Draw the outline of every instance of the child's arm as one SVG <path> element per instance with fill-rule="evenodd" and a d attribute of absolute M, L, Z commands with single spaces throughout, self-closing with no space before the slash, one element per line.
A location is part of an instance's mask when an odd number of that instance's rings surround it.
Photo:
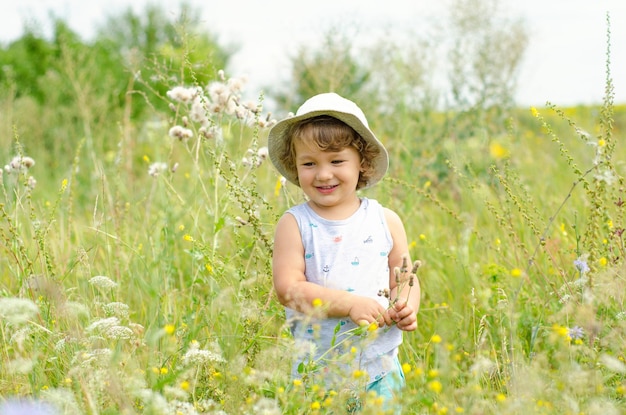
<path fill-rule="evenodd" d="M 389 263 L 390 275 L 389 279 L 391 300 L 398 299 L 393 307 L 389 309 L 388 314 L 391 320 L 394 321 L 401 330 L 412 331 L 417 328 L 417 313 L 419 310 L 421 293 L 419 281 L 415 276 L 412 287 L 407 280 L 397 285 L 394 268 L 403 266 L 404 257 L 406 257 L 406 262 L 409 272 L 413 266 L 409 254 L 406 232 L 401 219 L 396 213 L 388 209 L 385 209 L 385 215 L 393 240 L 393 247 L 389 255 Z"/>
<path fill-rule="evenodd" d="M 314 300 L 321 300 L 324 315 L 328 317 L 349 317 L 357 324 L 377 322 L 381 325 L 392 323 L 386 310 L 376 300 L 352 294 L 346 291 L 324 287 L 307 281 L 305 275 L 305 269 L 304 250 L 297 222 L 291 214 L 284 214 L 278 222 L 275 233 L 273 257 L 273 282 L 280 303 L 285 306 L 304 313 L 312 313 Z"/>

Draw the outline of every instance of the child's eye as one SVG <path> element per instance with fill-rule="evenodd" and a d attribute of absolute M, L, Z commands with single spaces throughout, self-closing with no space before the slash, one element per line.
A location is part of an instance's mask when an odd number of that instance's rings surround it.
<path fill-rule="evenodd" d="M 314 165 L 314 163 L 312 162 L 305 162 L 301 164 L 302 166 L 306 167 L 310 167 Z"/>
<path fill-rule="evenodd" d="M 335 164 L 340 164 L 345 161 L 343 160 L 333 160 L 332 163 Z"/>

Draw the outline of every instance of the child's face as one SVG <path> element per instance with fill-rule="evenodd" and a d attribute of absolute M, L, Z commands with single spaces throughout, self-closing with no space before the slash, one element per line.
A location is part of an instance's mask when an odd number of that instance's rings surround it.
<path fill-rule="evenodd" d="M 336 152 L 323 151 L 314 146 L 309 145 L 297 139 L 294 143 L 297 173 L 300 186 L 313 204 L 323 209 L 348 206 L 354 206 L 358 181 L 361 170 L 361 158 L 359 152 L 354 147 L 348 147 Z"/>

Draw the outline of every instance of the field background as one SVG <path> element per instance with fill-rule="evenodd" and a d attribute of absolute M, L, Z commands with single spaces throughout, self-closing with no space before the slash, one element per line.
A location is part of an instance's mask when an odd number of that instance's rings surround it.
<path fill-rule="evenodd" d="M 408 384 L 400 400 L 407 414 L 620 414 L 626 410 L 624 231 L 624 137 L 626 106 L 614 102 L 610 64 L 610 23 L 607 19 L 605 100 L 598 106 L 518 108 L 512 100 L 517 66 L 528 39 L 524 28 L 474 12 L 476 2 L 461 2 L 448 58 L 450 91 L 432 90 L 428 63 L 437 47 L 419 38 L 409 47 L 394 44 L 355 51 L 344 33 L 330 31 L 325 44 L 293 56 L 293 78 L 288 89 L 245 91 L 245 80 L 225 72 L 230 54 L 210 35 L 199 32 L 190 12 L 173 21 L 155 6 L 139 17 L 129 13 L 110 23 L 92 43 L 85 43 L 60 20 L 52 40 L 31 32 L 1 50 L 0 129 L 2 174 L 0 204 L 0 397 L 11 406 L 16 398 L 30 398 L 68 414 L 287 414 L 344 412 L 346 397 L 316 381 L 301 383 L 289 380 L 289 358 L 295 351 L 270 281 L 273 225 L 286 208 L 304 199 L 296 187 L 283 183 L 263 153 L 269 127 L 313 93 L 334 90 L 357 101 L 391 156 L 390 172 L 378 186 L 362 192 L 401 214 L 409 237 L 412 258 L 424 262 L 418 273 L 423 294 L 417 332 L 406 334 L 400 354 Z M 381 412 L 380 402 L 373 396 L 362 396 L 364 414 Z M 271 115 L 263 105 L 269 98 L 282 109 Z M 188 96 L 202 97 L 201 106 L 193 106 Z"/>

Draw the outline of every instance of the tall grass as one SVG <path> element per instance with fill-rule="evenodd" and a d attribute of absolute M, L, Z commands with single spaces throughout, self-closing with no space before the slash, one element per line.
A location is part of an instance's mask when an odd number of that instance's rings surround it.
<path fill-rule="evenodd" d="M 286 208 L 303 200 L 297 188 L 283 182 L 266 159 L 264 143 L 273 118 L 263 110 L 263 95 L 246 103 L 240 79 L 223 77 L 221 82 L 199 90 L 193 85 L 173 85 L 168 97 L 171 113 L 155 113 L 152 122 L 137 125 L 123 115 L 106 137 L 119 143 L 115 151 L 97 144 L 89 133 L 75 148 L 54 154 L 54 172 L 32 137 L 22 137 L 12 125 L 2 180 L 0 212 L 0 326 L 1 346 L 0 395 L 6 401 L 29 397 L 52 404 L 60 414 L 259 414 L 343 413 L 350 398 L 314 379 L 306 383 L 290 381 L 290 359 L 297 351 L 284 324 L 283 310 L 272 293 L 270 263 L 274 223 Z M 400 398 L 405 413 L 442 414 L 458 413 L 617 414 L 626 409 L 624 244 L 623 150 L 619 145 L 626 111 L 614 104 L 608 49 L 606 91 L 602 107 L 560 109 L 555 105 L 512 112 L 504 129 L 487 124 L 465 136 L 445 114 L 434 114 L 430 136 L 415 137 L 407 127 L 392 138 L 382 137 L 393 158 L 388 178 L 365 194 L 400 212 L 410 238 L 411 256 L 424 262 L 419 274 L 423 295 L 417 333 L 406 334 L 400 355 L 408 386 Z M 376 396 L 361 395 L 363 414 L 383 412 Z M 29 103 L 7 98 L 2 107 L 16 111 Z M 76 116 L 87 126 L 97 118 L 84 109 Z M 412 125 L 413 115 L 405 114 L 397 125 Z M 372 113 L 372 129 L 385 122 Z M 6 133 L 9 117 L 1 121 Z"/>

